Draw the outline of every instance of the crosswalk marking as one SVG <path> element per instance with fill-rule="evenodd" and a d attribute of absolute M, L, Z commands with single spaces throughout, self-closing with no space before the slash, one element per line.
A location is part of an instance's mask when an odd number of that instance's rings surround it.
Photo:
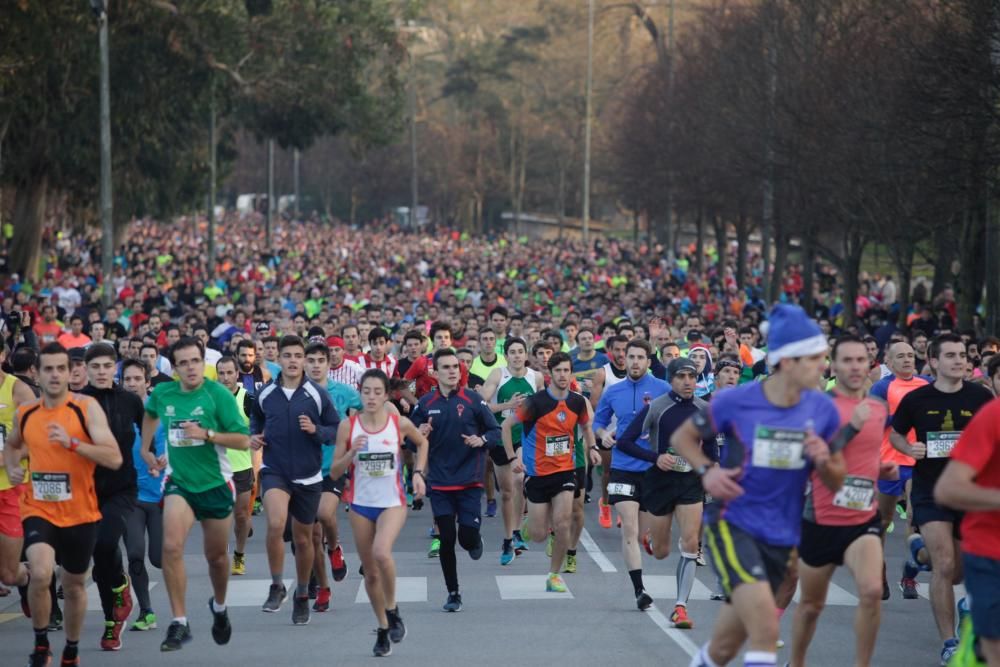
<path fill-rule="evenodd" d="M 928 583 L 917 583 L 917 589 L 920 596 L 925 599 L 930 599 L 930 588 Z M 957 601 L 966 595 L 966 590 L 964 584 L 958 584 L 953 587 L 955 600 Z"/>
<path fill-rule="evenodd" d="M 547 575 L 497 575 L 495 578 L 502 600 L 549 600 L 572 599 L 573 595 L 568 589 L 566 593 L 555 593 L 546 591 Z"/>
<path fill-rule="evenodd" d="M 100 596 L 96 583 L 92 583 L 86 588 L 87 600 L 87 611 L 102 611 Z M 151 592 L 159 583 L 154 581 L 148 585 Z M 139 606 L 133 592 L 133 602 L 136 608 Z"/>
<path fill-rule="evenodd" d="M 643 575 L 643 581 L 646 591 L 656 600 L 666 600 L 673 601 L 677 595 L 676 577 L 673 575 Z M 709 600 L 712 592 L 696 578 L 692 590 L 691 599 L 696 600 Z"/>
<path fill-rule="evenodd" d="M 580 535 L 580 543 L 584 548 L 592 559 L 604 573 L 613 573 L 618 571 L 608 558 L 601 550 L 585 527 Z"/>
<path fill-rule="evenodd" d="M 857 606 L 859 600 L 853 594 L 830 581 L 827 593 L 826 604 L 829 606 Z M 792 600 L 799 604 L 801 591 L 798 587 Z"/>
<path fill-rule="evenodd" d="M 261 607 L 267 598 L 271 583 L 271 579 L 245 579 L 241 577 L 229 579 L 226 603 L 228 607 Z M 294 580 L 290 578 L 282 580 L 290 598 L 294 595 Z M 199 604 L 207 604 L 207 597 L 202 601 L 191 599 L 191 590 L 188 594 L 188 606 L 190 607 L 193 602 Z"/>
<path fill-rule="evenodd" d="M 396 577 L 396 598 L 397 602 L 427 602 L 427 577 Z M 365 589 L 364 581 L 361 581 L 359 587 L 354 603 L 369 603 L 369 598 Z"/>

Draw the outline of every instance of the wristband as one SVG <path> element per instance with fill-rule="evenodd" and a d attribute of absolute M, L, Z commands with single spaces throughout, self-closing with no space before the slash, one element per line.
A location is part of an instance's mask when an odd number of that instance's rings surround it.
<path fill-rule="evenodd" d="M 70 439 L 70 445 L 69 450 L 75 452 L 81 443 L 81 441 L 77 438 L 74 437 Z"/>
<path fill-rule="evenodd" d="M 416 469 L 412 471 L 412 475 L 419 475 L 426 480 L 426 479 L 422 470 L 418 470 Z"/>

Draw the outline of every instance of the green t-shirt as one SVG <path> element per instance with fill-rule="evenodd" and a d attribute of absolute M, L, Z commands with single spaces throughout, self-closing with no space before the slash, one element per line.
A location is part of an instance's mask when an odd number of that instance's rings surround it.
<path fill-rule="evenodd" d="M 184 392 L 179 381 L 158 384 L 144 407 L 148 415 L 160 419 L 167 436 L 167 473 L 171 480 L 191 493 L 203 492 L 229 482 L 232 477 L 232 467 L 224 447 L 185 437 L 183 427 L 186 422 L 194 421 L 204 428 L 223 433 L 240 433 L 249 435 L 249 428 L 233 395 L 223 385 L 207 379 L 196 391 Z"/>
<path fill-rule="evenodd" d="M 528 368 L 524 377 L 518 378 L 513 376 L 505 366 L 501 371 L 501 380 L 494 399 L 494 403 L 505 403 L 509 401 L 517 394 L 528 396 L 536 393 L 535 379 L 536 375 L 534 370 Z M 519 423 L 512 427 L 512 442 L 516 444 L 521 442 L 523 429 L 523 425 Z M 504 410 L 497 414 L 497 421 L 500 425 L 508 417 L 513 415 L 514 410 Z"/>

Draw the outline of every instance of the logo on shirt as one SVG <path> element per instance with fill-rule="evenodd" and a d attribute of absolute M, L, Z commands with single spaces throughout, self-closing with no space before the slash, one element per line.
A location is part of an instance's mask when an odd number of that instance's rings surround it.
<path fill-rule="evenodd" d="M 174 406 L 170 405 L 168 405 L 165 410 L 165 414 L 166 416 L 171 417 L 175 416 L 175 410 Z"/>
<path fill-rule="evenodd" d="M 643 394 L 643 401 L 644 405 L 648 405 L 651 403 L 652 399 L 651 395 L 648 392 Z"/>
<path fill-rule="evenodd" d="M 199 405 L 194 408 L 190 413 L 192 417 L 197 416 L 202 416 L 204 415 L 204 411 L 203 407 Z"/>
<path fill-rule="evenodd" d="M 440 414 L 442 412 L 441 411 L 436 409 L 434 410 L 429 410 L 428 413 L 430 415 Z"/>
<path fill-rule="evenodd" d="M 564 411 L 560 410 L 557 414 L 557 420 L 562 423 L 566 421 L 567 417 L 566 413 Z"/>
<path fill-rule="evenodd" d="M 461 418 L 463 414 L 465 408 L 464 404 L 459 403 L 456 407 L 456 410 L 459 418 Z"/>

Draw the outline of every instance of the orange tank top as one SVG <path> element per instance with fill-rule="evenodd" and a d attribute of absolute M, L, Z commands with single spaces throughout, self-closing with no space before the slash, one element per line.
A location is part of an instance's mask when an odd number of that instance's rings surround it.
<path fill-rule="evenodd" d="M 39 517 L 59 527 L 69 527 L 98 521 L 101 517 L 97 500 L 94 478 L 95 463 L 49 440 L 48 427 L 51 423 L 60 423 L 70 436 L 86 442 L 91 441 L 87 425 L 87 408 L 84 397 L 70 393 L 66 401 L 55 407 L 46 407 L 42 399 L 19 407 L 17 413 L 19 428 L 28 451 L 30 473 L 21 498 L 21 517 Z"/>

